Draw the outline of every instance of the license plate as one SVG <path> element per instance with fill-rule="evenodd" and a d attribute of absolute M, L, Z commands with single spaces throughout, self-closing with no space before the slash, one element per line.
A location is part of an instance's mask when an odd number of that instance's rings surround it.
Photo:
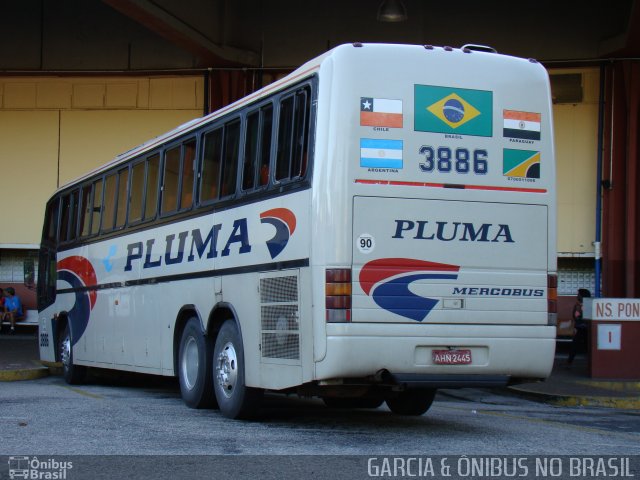
<path fill-rule="evenodd" d="M 472 362 L 471 350 L 465 349 L 458 350 L 432 350 L 432 359 L 434 364 L 443 365 L 460 365 L 471 364 Z"/>

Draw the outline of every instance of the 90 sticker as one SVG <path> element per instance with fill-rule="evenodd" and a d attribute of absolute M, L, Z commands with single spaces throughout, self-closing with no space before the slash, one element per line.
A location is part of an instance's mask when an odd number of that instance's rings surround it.
<path fill-rule="evenodd" d="M 471 152 L 466 148 L 457 148 L 454 150 L 448 147 L 435 147 L 423 145 L 419 150 L 419 154 L 424 157 L 424 161 L 419 163 L 419 170 L 426 173 L 431 173 L 435 171 L 442 173 L 447 173 L 454 172 L 460 174 L 472 173 L 478 175 L 484 175 L 488 173 L 488 154 L 487 150 L 481 149 L 476 149 Z"/>
<path fill-rule="evenodd" d="M 375 238 L 371 235 L 367 233 L 364 233 L 357 238 L 356 243 L 358 250 L 363 254 L 370 254 L 375 248 Z"/>

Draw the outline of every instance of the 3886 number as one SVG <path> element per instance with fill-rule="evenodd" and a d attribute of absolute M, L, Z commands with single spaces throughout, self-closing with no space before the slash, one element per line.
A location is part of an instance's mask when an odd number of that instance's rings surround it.
<path fill-rule="evenodd" d="M 476 149 L 471 152 L 465 148 L 457 148 L 454 150 L 448 147 L 442 147 L 422 146 L 419 150 L 419 154 L 424 157 L 424 161 L 419 163 L 419 167 L 422 172 L 430 173 L 436 171 L 443 173 L 448 173 L 453 171 L 460 174 L 466 174 L 472 172 L 477 175 L 483 175 L 488 173 L 488 154 L 487 150 L 481 149 Z"/>

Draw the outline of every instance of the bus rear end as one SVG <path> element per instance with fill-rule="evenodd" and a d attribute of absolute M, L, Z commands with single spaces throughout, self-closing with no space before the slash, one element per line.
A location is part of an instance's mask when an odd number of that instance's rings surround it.
<path fill-rule="evenodd" d="M 324 197 L 316 195 L 314 237 L 324 240 L 312 253 L 317 279 L 325 285 L 315 300 L 326 307 L 314 320 L 324 326 L 326 335 L 314 341 L 316 378 L 327 385 L 370 385 L 368 392 L 383 392 L 400 413 L 411 413 L 398 398 L 432 397 L 438 387 L 495 386 L 548 377 L 553 363 L 555 340 L 556 257 L 555 252 L 555 167 L 549 82 L 545 69 L 535 61 L 504 56 L 472 48 L 459 49 L 386 45 L 340 46 L 321 69 L 314 189 L 333 193 Z"/>

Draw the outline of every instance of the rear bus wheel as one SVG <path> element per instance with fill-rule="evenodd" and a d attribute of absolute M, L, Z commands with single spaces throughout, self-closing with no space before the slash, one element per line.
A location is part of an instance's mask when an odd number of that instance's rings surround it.
<path fill-rule="evenodd" d="M 63 369 L 63 377 L 68 384 L 74 385 L 83 383 L 86 377 L 87 368 L 83 366 L 75 365 L 73 361 L 73 353 L 71 332 L 67 324 L 59 339 L 58 350 Z"/>
<path fill-rule="evenodd" d="M 178 373 L 181 395 L 185 403 L 192 408 L 208 408 L 215 407 L 215 397 L 213 393 L 213 387 L 211 371 L 211 361 L 212 351 L 210 339 L 204 335 L 200 327 L 200 323 L 197 317 L 190 317 L 183 331 L 180 342 L 178 361 Z"/>
<path fill-rule="evenodd" d="M 213 373 L 214 391 L 220 410 L 226 417 L 235 419 L 252 417 L 257 413 L 263 393 L 261 389 L 247 387 L 245 383 L 245 370 L 244 353 L 242 339 L 236 324 L 233 320 L 227 320 L 222 326 L 218 334 L 215 345 L 213 358 L 214 366 Z"/>
<path fill-rule="evenodd" d="M 394 414 L 417 416 L 424 414 L 429 409 L 433 402 L 436 394 L 436 389 L 421 389 L 419 390 L 408 390 L 400 392 L 395 396 L 387 398 L 386 401 L 388 407 Z"/>

